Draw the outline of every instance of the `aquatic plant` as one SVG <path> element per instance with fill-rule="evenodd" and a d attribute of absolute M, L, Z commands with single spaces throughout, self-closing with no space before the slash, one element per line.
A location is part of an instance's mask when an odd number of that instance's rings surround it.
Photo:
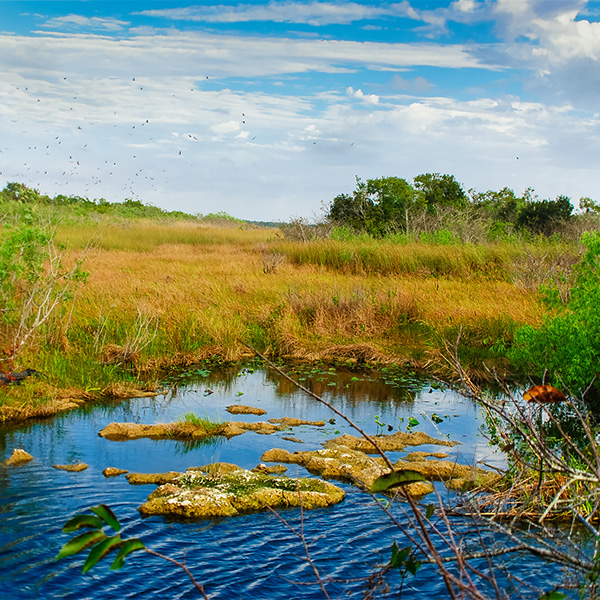
<path fill-rule="evenodd" d="M 119 550 L 111 565 L 110 570 L 119 570 L 124 566 L 126 558 L 134 552 L 142 550 L 149 554 L 159 557 L 176 565 L 182 569 L 190 579 L 193 585 L 204 599 L 209 600 L 202 585 L 198 583 L 191 572 L 184 563 L 147 548 L 139 538 L 133 538 L 125 539 L 120 535 L 121 525 L 113 511 L 107 505 L 101 504 L 90 508 L 93 514 L 82 514 L 69 519 L 62 529 L 64 533 L 73 533 L 82 530 L 87 530 L 77 535 L 63 546 L 56 558 L 57 560 L 70 557 L 89 549 L 88 555 L 84 563 L 82 571 L 85 574 L 113 551 Z M 107 526 L 115 534 L 107 535 L 104 531 Z"/>
<path fill-rule="evenodd" d="M 225 422 L 217 419 L 213 419 L 207 415 L 203 416 L 193 412 L 187 412 L 176 422 L 181 423 L 187 423 L 203 429 L 208 433 L 219 429 L 223 426 Z"/>

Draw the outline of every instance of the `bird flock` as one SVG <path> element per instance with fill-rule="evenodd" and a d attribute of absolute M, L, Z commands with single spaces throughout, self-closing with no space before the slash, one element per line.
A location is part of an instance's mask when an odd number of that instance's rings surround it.
<path fill-rule="evenodd" d="M 198 86 L 170 91 L 168 98 L 152 89 L 152 82 L 132 76 L 128 84 L 122 80 L 119 85 L 125 99 L 100 102 L 91 92 L 86 94 L 83 83 L 73 83 L 67 74 L 52 86 L 46 86 L 45 93 L 33 89 L 36 85 L 12 84 L 12 90 L 7 90 L 8 83 L 0 84 L 0 93 L 14 101 L 0 108 L 0 132 L 4 131 L 0 145 L 0 180 L 20 182 L 48 194 L 57 193 L 95 197 L 112 196 L 111 200 L 121 200 L 125 197 L 138 198 L 145 191 L 166 192 L 172 178 L 180 179 L 187 170 L 202 175 L 202 152 L 197 152 L 191 145 L 210 143 L 214 135 L 206 125 L 201 125 L 194 115 L 204 110 Z M 240 131 L 249 126 L 247 114 L 230 105 L 221 111 L 227 118 L 235 120 Z M 240 137 L 243 143 L 254 143 L 257 135 Z M 205 85 L 209 80 L 207 75 L 200 83 Z M 176 123 L 176 131 L 166 129 Z M 201 132 L 189 131 L 191 127 L 199 128 Z"/>

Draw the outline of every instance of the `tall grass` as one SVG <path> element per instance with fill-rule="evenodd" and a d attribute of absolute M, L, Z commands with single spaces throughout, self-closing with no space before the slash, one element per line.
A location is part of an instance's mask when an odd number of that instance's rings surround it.
<path fill-rule="evenodd" d="M 317 240 L 308 244 L 281 242 L 274 244 L 274 250 L 284 253 L 290 262 L 297 265 L 307 264 L 320 265 L 343 273 L 388 275 L 393 274 L 416 274 L 426 276 L 445 276 L 468 277 L 475 275 L 497 278 L 506 278 L 510 272 L 515 259 L 524 252 L 518 247 L 506 244 L 476 245 L 443 245 L 412 242 L 399 244 L 391 241 L 353 239 L 348 241 L 324 240 Z"/>
<path fill-rule="evenodd" d="M 130 227 L 105 227 L 103 245 L 85 261 L 89 278 L 67 309 L 61 322 L 42 334 L 23 357 L 23 364 L 45 372 L 51 385 L 92 390 L 108 388 L 115 381 L 138 383 L 162 369 L 215 357 L 232 361 L 248 354 L 241 342 L 250 343 L 271 355 L 307 359 L 379 360 L 429 369 L 442 368 L 445 339 L 455 339 L 462 324 L 462 352 L 472 366 L 484 372 L 482 361 L 501 360 L 501 349 L 510 345 L 512 332 L 518 324 L 539 324 L 543 315 L 534 287 L 519 286 L 509 274 L 522 250 L 512 245 L 476 246 L 436 246 L 369 241 L 289 243 L 274 238 L 273 231 L 203 228 L 183 224 L 131 223 Z M 71 246 L 74 260 L 93 228 L 60 228 L 58 237 Z M 273 272 L 264 272 L 264 251 L 279 252 L 287 257 Z M 557 247 L 533 250 L 559 253 Z"/>
<path fill-rule="evenodd" d="M 275 230 L 264 228 L 220 227 L 211 226 L 202 222 L 176 221 L 168 223 L 147 220 L 143 221 L 116 223 L 112 222 L 100 223 L 88 223 L 73 225 L 60 225 L 57 230 L 57 239 L 72 248 L 83 248 L 92 243 L 104 250 L 116 250 L 140 252 L 150 252 L 162 245 L 210 245 L 231 244 L 243 247 L 265 242 L 274 236 Z"/>

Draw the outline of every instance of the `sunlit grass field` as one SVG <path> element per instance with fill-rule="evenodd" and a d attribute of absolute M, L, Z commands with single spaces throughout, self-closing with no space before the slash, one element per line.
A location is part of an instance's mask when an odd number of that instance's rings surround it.
<path fill-rule="evenodd" d="M 471 373 L 485 377 L 486 368 L 509 369 L 503 354 L 517 325 L 540 322 L 543 314 L 535 288 L 519 281 L 519 261 L 534 250 L 513 245 L 473 246 L 400 245 L 382 241 L 298 242 L 285 241 L 277 229 L 213 227 L 191 222 L 154 223 L 149 221 L 117 224 L 64 226 L 57 229 L 55 238 L 67 248 L 72 261 L 86 253 L 84 268 L 90 274 L 60 319 L 55 319 L 50 330 L 22 357 L 24 362 L 48 375 L 45 382 L 62 389 L 82 390 L 96 397 L 120 382 L 140 387 L 141 382 L 154 382 L 169 369 L 190 365 L 203 359 L 236 360 L 249 355 L 247 343 L 270 356 L 285 359 L 372 364 L 380 362 L 442 375 L 447 369 L 447 345 L 461 336 L 460 354 Z M 565 250 L 556 247 L 552 251 L 559 254 Z"/>

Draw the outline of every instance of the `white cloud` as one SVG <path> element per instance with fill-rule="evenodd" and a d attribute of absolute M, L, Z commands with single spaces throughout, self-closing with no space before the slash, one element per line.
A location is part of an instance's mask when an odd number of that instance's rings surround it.
<path fill-rule="evenodd" d="M 71 14 L 66 16 L 48 19 L 42 26 L 48 28 L 54 28 L 58 29 L 67 28 L 73 28 L 97 30 L 110 31 L 118 31 L 123 29 L 129 25 L 129 22 L 120 20 L 113 18 L 91 17 L 87 17 L 80 15 Z"/>
<path fill-rule="evenodd" d="M 292 2 L 272 1 L 264 5 L 238 4 L 233 6 L 225 5 L 192 6 L 183 8 L 146 10 L 139 13 L 143 15 L 178 20 L 214 23 L 233 23 L 253 21 L 263 21 L 293 23 L 301 23 L 317 26 L 333 24 L 347 24 L 361 20 L 378 18 L 385 15 L 394 14 L 394 10 L 352 2 L 337 3 L 331 2 Z"/>
<path fill-rule="evenodd" d="M 364 103 L 374 105 L 378 104 L 379 100 L 378 96 L 374 94 L 364 94 L 361 89 L 354 90 L 351 86 L 346 89 L 346 93 L 348 97 L 360 100 Z"/>

